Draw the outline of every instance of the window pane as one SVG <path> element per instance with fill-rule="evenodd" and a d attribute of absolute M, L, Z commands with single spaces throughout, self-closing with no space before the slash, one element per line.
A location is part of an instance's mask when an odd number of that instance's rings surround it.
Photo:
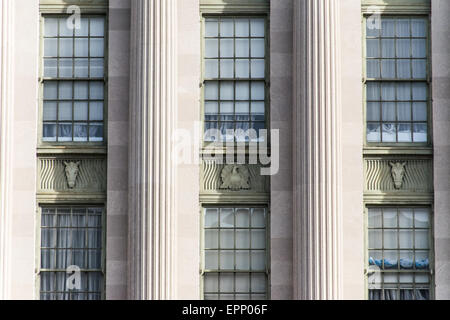
<path fill-rule="evenodd" d="M 247 19 L 237 19 L 235 20 L 236 28 L 236 37 L 248 37 L 249 35 L 250 27 L 249 20 Z"/>
<path fill-rule="evenodd" d="M 43 116 L 43 120 L 46 121 L 56 121 L 57 115 L 57 103 L 55 102 L 45 102 L 44 105 Z"/>
<path fill-rule="evenodd" d="M 236 39 L 236 57 L 249 57 L 250 53 L 250 47 L 249 40 L 247 39 Z M 252 57 L 253 55 L 253 39 L 252 41 Z"/>
<path fill-rule="evenodd" d="M 90 114 L 89 119 L 92 121 L 102 121 L 103 119 L 103 111 L 104 105 L 103 107 L 103 102 L 92 102 L 91 101 L 89 111 L 90 109 Z"/>
<path fill-rule="evenodd" d="M 49 37 L 56 37 L 58 34 L 58 19 L 49 18 L 45 18 L 44 31 L 44 36 Z"/>
<path fill-rule="evenodd" d="M 58 56 L 58 52 L 57 47 L 58 46 L 57 39 L 56 39 L 49 38 L 44 40 L 44 56 L 47 57 L 56 57 Z"/>
<path fill-rule="evenodd" d="M 208 37 L 217 37 L 218 35 L 218 20 L 214 19 L 206 19 L 205 22 L 205 36 Z"/>
<path fill-rule="evenodd" d="M 104 31 L 105 27 L 104 24 L 104 19 L 102 18 L 90 18 L 90 36 L 95 37 L 103 37 L 104 35 Z"/>
<path fill-rule="evenodd" d="M 205 78 L 218 78 L 219 73 L 218 72 L 218 60 L 216 59 L 209 59 L 205 61 Z M 224 70 L 227 70 L 226 66 L 221 66 L 221 71 L 224 72 Z M 226 78 L 226 74 L 222 74 L 221 76 Z"/>
<path fill-rule="evenodd" d="M 230 59 L 226 59 L 228 60 L 220 60 L 220 77 L 223 78 L 233 78 L 234 76 L 234 60 Z"/>
<path fill-rule="evenodd" d="M 92 38 L 94 39 L 90 39 L 90 56 L 93 57 L 103 57 L 104 55 L 104 40 L 102 39 Z"/>
<path fill-rule="evenodd" d="M 264 37 L 265 35 L 265 20 L 263 19 L 251 19 L 251 23 L 250 21 L 251 27 L 251 36 L 254 37 Z"/>
<path fill-rule="evenodd" d="M 103 124 L 101 123 L 91 123 L 89 126 L 89 141 L 95 142 L 99 142 L 103 141 Z"/>

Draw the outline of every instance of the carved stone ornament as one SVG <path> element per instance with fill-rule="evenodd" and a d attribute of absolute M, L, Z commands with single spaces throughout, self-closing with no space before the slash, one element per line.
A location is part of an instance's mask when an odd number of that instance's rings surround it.
<path fill-rule="evenodd" d="M 67 182 L 70 189 L 72 189 L 75 187 L 76 181 L 79 171 L 79 169 L 80 161 L 74 162 L 68 162 L 64 161 L 66 178 L 67 178 Z"/>
<path fill-rule="evenodd" d="M 242 165 L 228 165 L 223 168 L 221 175 L 222 183 L 220 188 L 235 191 L 250 189 L 250 181 L 249 183 L 250 176 L 249 171 L 247 167 Z"/>
<path fill-rule="evenodd" d="M 406 161 L 402 163 L 398 162 L 394 163 L 395 162 L 390 162 L 390 166 L 392 167 L 392 171 L 391 172 L 394 183 L 396 189 L 400 189 L 402 188 L 405 172 Z"/>

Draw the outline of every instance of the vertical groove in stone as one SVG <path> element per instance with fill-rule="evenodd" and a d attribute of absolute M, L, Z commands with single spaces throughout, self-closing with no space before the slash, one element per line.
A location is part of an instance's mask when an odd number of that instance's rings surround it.
<path fill-rule="evenodd" d="M 340 162 L 341 157 L 340 134 L 341 109 L 339 75 L 340 71 L 339 60 L 339 0 L 309 0 L 301 1 L 295 0 L 294 20 L 294 66 L 295 70 L 294 89 L 294 145 L 297 146 L 294 156 L 294 241 L 294 296 L 298 299 L 340 299 L 342 295 L 340 287 L 341 281 L 341 226 L 340 217 L 341 213 Z"/>
<path fill-rule="evenodd" d="M 129 196 L 129 239 L 128 294 L 130 299 L 157 300 L 173 298 L 173 256 L 174 172 L 171 139 L 174 126 L 176 98 L 175 94 L 176 78 L 175 42 L 176 10 L 175 0 L 132 0 L 131 52 L 130 115 L 130 138 L 131 144 L 129 176 L 130 189 Z"/>
<path fill-rule="evenodd" d="M 10 260 L 10 235 L 12 207 L 11 195 L 12 185 L 12 159 L 13 137 L 12 133 L 13 113 L 13 81 L 12 77 L 13 73 L 13 14 L 13 0 L 2 0 L 0 4 L 0 110 L 0 300 L 8 299 L 10 291 L 10 286 L 9 282 L 10 276 L 9 264 Z"/>

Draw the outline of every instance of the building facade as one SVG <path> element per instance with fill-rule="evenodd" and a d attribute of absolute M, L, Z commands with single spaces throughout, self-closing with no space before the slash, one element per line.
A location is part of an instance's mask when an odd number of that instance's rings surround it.
<path fill-rule="evenodd" d="M 322 299 L 423 300 L 450 299 L 450 111 L 450 79 L 448 22 L 449 2 L 442 0 L 3 0 L 0 5 L 0 100 L 0 299 L 94 299 L 317 300 Z"/>

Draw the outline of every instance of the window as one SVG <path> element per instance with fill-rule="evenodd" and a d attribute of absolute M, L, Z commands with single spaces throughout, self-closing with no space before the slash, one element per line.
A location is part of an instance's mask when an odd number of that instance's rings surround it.
<path fill-rule="evenodd" d="M 368 261 L 369 267 L 368 280 L 369 300 L 429 300 L 431 296 L 431 267 L 430 263 L 431 257 L 431 219 L 430 210 L 426 208 L 372 208 L 368 209 L 369 240 L 368 244 L 369 248 Z"/>
<path fill-rule="evenodd" d="M 81 17 L 80 28 L 68 28 L 67 17 L 60 17 L 44 16 L 43 107 L 42 117 L 43 123 L 42 142 L 102 142 L 104 138 L 104 110 L 105 72 L 104 67 L 105 61 L 105 17 Z"/>
<path fill-rule="evenodd" d="M 419 17 L 409 18 L 405 17 L 397 18 L 384 16 L 381 20 L 381 29 L 376 27 L 372 24 L 367 23 L 366 34 L 366 57 L 367 61 L 366 72 L 366 115 L 367 125 L 366 130 L 368 143 L 428 143 L 428 103 L 429 99 L 428 74 L 428 19 Z"/>
<path fill-rule="evenodd" d="M 204 209 L 204 247 L 203 254 L 204 260 L 203 267 L 203 291 L 205 300 L 262 300 L 267 299 L 268 278 L 267 273 L 267 228 L 267 210 L 263 208 L 224 208 L 210 208 Z"/>
<path fill-rule="evenodd" d="M 249 18 L 243 17 L 211 17 L 205 19 L 204 48 L 204 102 L 205 124 L 205 141 L 211 142 L 216 141 L 224 142 L 231 141 L 248 142 L 250 138 L 254 140 L 264 139 L 258 135 L 260 129 L 265 129 L 266 90 L 265 85 L 266 63 L 266 18 L 258 17 Z M 246 137 L 239 134 L 235 139 L 234 131 L 239 130 L 247 131 L 251 129 L 256 130 L 256 136 Z"/>
<path fill-rule="evenodd" d="M 102 299 L 104 282 L 103 243 L 103 218 L 104 213 L 102 208 L 64 207 L 49 207 L 41 209 L 40 287 L 40 300 L 97 300 Z M 79 287 L 67 288 L 71 283 L 68 272 L 71 266 L 77 266 L 81 272 Z"/>

